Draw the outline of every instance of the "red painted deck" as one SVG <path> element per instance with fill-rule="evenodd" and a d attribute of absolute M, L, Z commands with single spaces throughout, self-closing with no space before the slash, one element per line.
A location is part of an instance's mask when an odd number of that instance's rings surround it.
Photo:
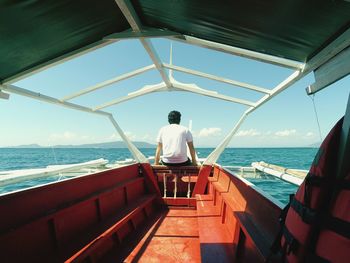
<path fill-rule="evenodd" d="M 171 262 L 264 262 L 267 256 L 269 247 L 278 229 L 278 216 L 281 209 L 242 180 L 219 167 L 207 167 L 200 172 L 192 167 L 183 169 L 158 167 L 154 170 L 150 165 L 135 165 L 124 167 L 7 195 L 0 197 L 0 206 L 4 215 L 0 219 L 0 246 L 1 262 Z M 176 188 L 182 193 L 182 197 L 173 197 L 162 198 L 163 190 L 159 186 L 165 186 L 173 195 Z M 169 179 L 165 185 L 163 180 L 165 172 Z M 187 198 L 198 192 L 195 197 Z M 176 180 L 180 184 L 175 186 Z M 194 182 L 201 183 L 195 186 Z"/>
<path fill-rule="evenodd" d="M 163 212 L 161 216 L 150 229 L 130 254 L 124 261 L 127 262 L 200 262 L 200 247 L 197 218 L 197 212 L 193 209 L 186 209 L 172 209 Z"/>

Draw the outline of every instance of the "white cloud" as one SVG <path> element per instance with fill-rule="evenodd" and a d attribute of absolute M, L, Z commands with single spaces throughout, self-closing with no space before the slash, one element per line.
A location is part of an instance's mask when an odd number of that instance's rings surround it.
<path fill-rule="evenodd" d="M 125 134 L 129 139 L 129 140 L 133 141 L 136 140 L 136 135 L 135 135 L 131 132 L 128 131 L 124 132 Z"/>
<path fill-rule="evenodd" d="M 56 133 L 50 135 L 49 138 L 51 140 L 69 140 L 77 138 L 77 135 L 76 134 L 69 131 L 65 131 L 65 132 L 60 134 Z"/>
<path fill-rule="evenodd" d="M 314 133 L 313 132 L 309 132 L 305 135 L 308 137 L 313 137 L 314 135 Z"/>
<path fill-rule="evenodd" d="M 95 139 L 93 136 L 87 135 L 82 135 L 69 131 L 64 131 L 66 132 L 58 133 L 54 133 L 49 135 L 48 142 L 46 142 L 50 145 L 57 144 L 78 144 L 90 142 L 94 140 Z"/>
<path fill-rule="evenodd" d="M 285 137 L 289 136 L 294 135 L 296 134 L 296 130 L 295 129 L 291 129 L 289 130 L 277 131 L 275 134 L 276 136 Z"/>
<path fill-rule="evenodd" d="M 108 140 L 120 140 L 121 139 L 119 135 L 117 133 L 113 133 L 112 135 L 108 137 Z"/>
<path fill-rule="evenodd" d="M 248 137 L 257 136 L 261 134 L 261 133 L 254 129 L 251 129 L 247 130 L 242 130 L 238 132 L 235 136 L 240 137 Z"/>
<path fill-rule="evenodd" d="M 198 135 L 199 138 L 207 137 L 211 136 L 213 137 L 222 135 L 221 134 L 221 128 L 213 127 L 209 127 L 211 128 L 205 128 L 201 129 Z"/>

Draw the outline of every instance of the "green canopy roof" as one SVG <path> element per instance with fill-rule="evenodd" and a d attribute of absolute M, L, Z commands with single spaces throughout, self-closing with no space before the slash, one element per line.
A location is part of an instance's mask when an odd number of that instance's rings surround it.
<path fill-rule="evenodd" d="M 240 0 L 232 1 L 194 0 L 188 1 L 160 0 L 132 0 L 131 2 L 143 26 L 170 30 L 182 34 L 227 45 L 302 62 L 306 62 L 329 43 L 350 27 L 350 2 L 325 0 L 313 1 L 292 0 L 288 1 L 268 0 Z M 0 0 L 0 82 L 32 69 L 38 67 L 75 51 L 100 42 L 105 36 L 129 30 L 130 26 L 114 0 L 104 0 L 96 1 L 90 0 L 80 1 L 66 0 L 56 1 L 52 0 L 40 1 L 14 1 Z"/>

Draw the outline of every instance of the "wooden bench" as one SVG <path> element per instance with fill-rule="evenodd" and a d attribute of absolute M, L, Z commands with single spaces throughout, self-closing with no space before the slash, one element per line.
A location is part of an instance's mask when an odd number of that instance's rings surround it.
<path fill-rule="evenodd" d="M 237 259 L 244 258 L 244 262 L 248 262 L 253 259 L 255 260 L 260 259 L 260 262 L 264 262 L 269 255 L 272 242 L 271 240 L 268 240 L 267 236 L 257 227 L 253 223 L 248 215 L 244 212 L 232 212 L 237 220 L 237 229 L 241 230 L 240 231 L 238 236 L 237 234 L 235 238 L 235 242 L 237 245 Z"/>
<path fill-rule="evenodd" d="M 97 260 L 101 257 L 117 244 L 120 244 L 127 235 L 132 232 L 149 217 L 151 212 L 149 207 L 156 198 L 156 194 L 150 194 L 142 197 L 132 203 L 116 217 L 112 218 L 102 226 L 94 231 L 97 235 L 89 242 L 72 256 L 68 258 L 65 262 L 84 262 L 87 260 L 93 261 Z"/>
<path fill-rule="evenodd" d="M 222 222 L 221 212 L 219 208 L 215 206 L 213 206 L 211 198 L 209 195 L 196 195 L 197 203 L 197 207 L 198 225 L 202 262 L 233 262 L 234 256 L 234 246 L 232 237 L 229 234 L 226 227 Z"/>

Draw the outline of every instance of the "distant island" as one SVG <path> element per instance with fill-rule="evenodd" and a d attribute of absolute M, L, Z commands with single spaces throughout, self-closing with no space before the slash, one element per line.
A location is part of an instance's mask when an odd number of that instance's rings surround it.
<path fill-rule="evenodd" d="M 36 144 L 32 144 L 15 146 L 1 147 L 4 148 L 46 148 L 50 147 L 57 148 L 101 148 L 105 149 L 110 148 L 127 148 L 124 142 L 120 141 L 116 141 L 114 142 L 96 143 L 92 144 L 72 145 L 61 145 L 47 146 L 43 146 Z M 156 145 L 145 142 L 136 141 L 132 143 L 137 147 L 140 148 L 154 148 L 157 146 Z"/>

